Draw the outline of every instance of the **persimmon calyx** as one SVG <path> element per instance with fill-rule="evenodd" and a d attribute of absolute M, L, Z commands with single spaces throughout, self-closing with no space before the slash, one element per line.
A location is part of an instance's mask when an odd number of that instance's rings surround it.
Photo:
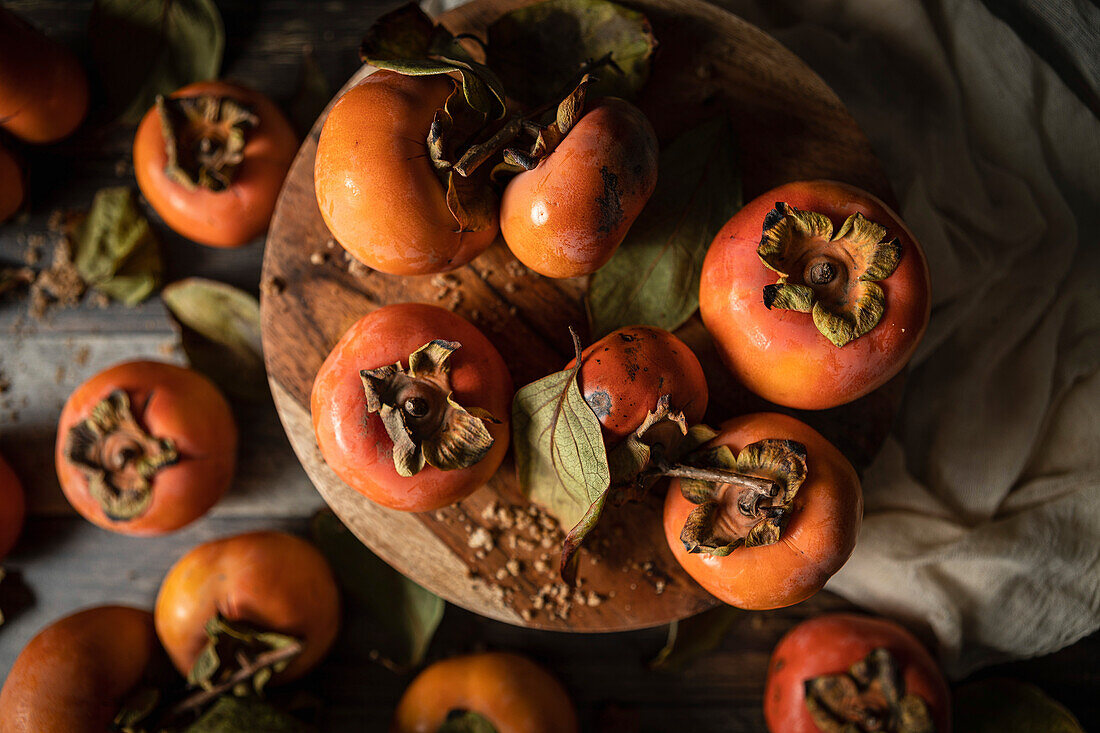
<path fill-rule="evenodd" d="M 508 148 L 503 151 L 504 163 L 518 169 L 531 170 L 552 153 L 584 114 L 588 86 L 597 79 L 592 74 L 583 73 L 573 89 L 557 104 L 554 119 L 544 126 L 527 120 L 522 128 L 535 138 L 528 149 Z"/>
<path fill-rule="evenodd" d="M 407 477 L 415 476 L 426 464 L 442 470 L 466 469 L 483 459 L 495 442 L 486 424 L 498 422 L 490 413 L 478 408 L 465 408 L 454 399 L 450 381 L 450 357 L 462 344 L 434 339 L 409 355 L 407 370 L 399 362 L 394 365 L 360 372 L 365 391 L 368 411 L 379 415 L 393 444 L 393 461 L 398 474 Z"/>
<path fill-rule="evenodd" d="M 259 118 L 249 106 L 231 97 L 208 95 L 190 97 L 156 98 L 156 107 L 161 124 L 167 159 L 165 171 L 169 178 L 190 191 L 201 187 L 214 192 L 223 191 L 231 185 L 244 158 L 244 149 L 249 135 L 259 124 Z"/>
<path fill-rule="evenodd" d="M 784 439 L 766 439 L 748 445 L 735 457 L 727 445 L 706 449 L 693 455 L 688 467 L 680 467 L 665 474 L 680 477 L 681 492 L 686 499 L 697 505 L 688 516 L 680 536 L 687 552 L 726 556 L 739 547 L 764 546 L 778 542 L 789 516 L 794 498 L 807 476 L 806 451 L 804 444 Z"/>
<path fill-rule="evenodd" d="M 816 677 L 805 682 L 805 703 L 815 724 L 825 733 L 935 733 L 936 728 L 927 701 L 914 694 L 906 694 L 905 684 L 897 661 L 886 648 L 875 648 L 863 659 L 855 663 L 847 672 Z"/>
<path fill-rule="evenodd" d="M 142 515 L 148 508 L 153 499 L 153 480 L 157 472 L 179 460 L 179 455 L 172 439 L 154 437 L 141 427 L 132 412 L 129 396 L 124 390 L 114 390 L 91 410 L 92 414 L 69 429 L 64 450 L 64 457 L 86 476 L 90 493 L 110 519 L 117 521 L 130 520 Z"/>
<path fill-rule="evenodd" d="M 450 711 L 435 733 L 497 733 L 497 728 L 484 716 L 476 712 L 463 709 L 456 709 Z"/>
<path fill-rule="evenodd" d="M 286 634 L 255 629 L 241 622 L 231 622 L 217 612 L 204 626 L 207 641 L 188 673 L 188 684 L 209 691 L 220 689 L 232 689 L 236 692 L 245 692 L 249 687 L 259 694 L 274 674 L 282 672 L 303 649 L 301 640 Z"/>
<path fill-rule="evenodd" d="M 763 288 L 763 302 L 768 309 L 784 309 L 810 313 L 818 330 L 836 346 L 841 347 L 872 330 L 882 318 L 886 303 L 885 293 L 878 282 L 890 276 L 898 266 L 902 252 L 900 240 L 895 238 L 886 241 L 887 229 L 857 212 L 848 217 L 835 234 L 831 220 L 823 214 L 801 210 L 783 202 L 778 202 L 764 219 L 763 232 L 757 252 L 764 265 L 778 274 L 778 281 Z"/>

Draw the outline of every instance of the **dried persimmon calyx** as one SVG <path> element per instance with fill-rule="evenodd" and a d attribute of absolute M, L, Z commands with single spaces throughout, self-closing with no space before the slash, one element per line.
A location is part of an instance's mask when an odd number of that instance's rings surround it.
<path fill-rule="evenodd" d="M 897 661 L 887 649 L 879 647 L 873 650 L 864 658 L 855 663 L 847 672 L 816 677 L 805 682 L 805 703 L 815 724 L 825 733 L 935 733 L 936 729 L 928 703 L 918 695 L 906 693 L 904 680 Z"/>
<path fill-rule="evenodd" d="M 880 321 L 885 311 L 886 294 L 878 282 L 890 276 L 898 266 L 903 251 L 899 238 L 886 239 L 887 229 L 857 212 L 848 217 L 835 234 L 831 220 L 823 214 L 802 210 L 781 201 L 764 218 L 762 236 L 757 252 L 764 265 L 778 274 L 778 281 L 763 288 L 764 305 L 770 309 L 784 309 L 810 313 L 818 330 L 836 346 L 841 347 L 871 331 Z"/>
<path fill-rule="evenodd" d="M 165 171 L 169 178 L 191 191 L 200 187 L 216 192 L 225 190 L 230 186 L 244 158 L 244 149 L 249 135 L 259 124 L 259 119 L 249 106 L 231 97 L 208 95 L 170 97 L 157 96 L 156 107 L 161 124 L 167 159 Z"/>
<path fill-rule="evenodd" d="M 72 427 L 66 437 L 64 457 L 87 477 L 90 494 L 99 504 L 107 517 L 117 521 L 133 520 L 147 510 L 153 499 L 153 479 L 157 472 L 179 460 L 179 455 L 172 439 L 152 437 L 138 422 L 132 412 L 129 396 L 123 389 L 115 390 L 93 408 L 89 416 Z"/>
<path fill-rule="evenodd" d="M 728 446 L 717 446 L 694 454 L 688 464 L 698 471 L 686 471 L 681 474 L 680 484 L 682 495 L 697 506 L 688 516 L 680 537 L 687 552 L 725 556 L 741 546 L 752 547 L 773 544 L 779 540 L 790 514 L 793 501 L 807 474 L 806 451 L 804 444 L 784 439 L 766 439 L 748 445 L 735 457 Z M 715 478 L 708 477 L 708 469 L 715 469 Z"/>
<path fill-rule="evenodd" d="M 450 357 L 462 344 L 435 339 L 409 355 L 407 370 L 401 363 L 360 372 L 365 391 L 368 413 L 378 413 L 393 444 L 393 461 L 399 475 L 412 477 L 427 465 L 443 470 L 468 468 L 483 459 L 495 442 L 486 425 L 498 421 L 486 411 L 478 408 L 465 408 L 454 399 L 450 378 Z"/>

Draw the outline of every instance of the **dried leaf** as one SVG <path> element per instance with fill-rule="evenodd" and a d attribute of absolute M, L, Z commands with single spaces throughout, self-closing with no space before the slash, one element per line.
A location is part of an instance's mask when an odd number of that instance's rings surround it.
<path fill-rule="evenodd" d="M 183 346 L 193 367 L 207 375 L 228 393 L 245 399 L 264 400 L 269 394 L 261 346 L 258 301 L 251 295 L 224 283 L 198 278 L 187 278 L 164 287 L 162 298 L 175 319 L 181 324 L 183 332 Z"/>
<path fill-rule="evenodd" d="M 88 286 L 130 306 L 140 303 L 153 293 L 160 283 L 163 267 L 159 244 L 146 218 L 139 208 L 131 188 L 123 186 L 103 189 L 97 192 L 87 216 L 72 229 L 72 238 L 75 250 L 74 263 L 77 271 Z"/>
<path fill-rule="evenodd" d="M 577 384 L 577 374 L 581 364 L 579 340 L 572 333 L 578 358 L 574 368 L 557 372 L 525 386 L 516 393 L 513 403 L 513 439 L 519 483 L 528 498 L 544 506 L 563 526 L 574 527 L 610 486 L 610 472 L 599 420 L 584 398 Z"/>
<path fill-rule="evenodd" d="M 213 0 L 95 0 L 92 5 L 89 30 L 92 55 L 113 112 L 128 123 L 136 123 L 153 105 L 157 94 L 166 95 L 189 83 L 218 77 L 224 51 L 225 35 L 221 17 Z"/>
<path fill-rule="evenodd" d="M 437 729 L 435 733 L 497 733 L 496 727 L 485 717 L 473 711 L 462 711 L 455 714 L 450 714 L 441 726 Z"/>
<path fill-rule="evenodd" d="M 990 679 L 964 685 L 956 690 L 953 696 L 953 730 L 967 733 L 1083 733 L 1084 729 L 1070 711 L 1039 688 L 1031 684 L 1009 679 Z"/>
<path fill-rule="evenodd" d="M 257 699 L 223 696 L 216 701 L 210 709 L 191 725 L 184 729 L 183 733 L 254 733 L 259 730 L 268 733 L 307 733 L 310 729 L 299 720 L 274 708 L 269 704 Z"/>
<path fill-rule="evenodd" d="M 666 644 L 649 664 L 650 669 L 674 672 L 682 669 L 696 658 L 718 647 L 736 621 L 745 615 L 745 611 L 729 606 L 721 605 L 715 608 L 685 619 L 670 624 Z"/>
<path fill-rule="evenodd" d="M 707 122 L 676 139 L 660 156 L 660 174 L 655 192 L 610 261 L 593 276 L 586 300 L 594 336 L 599 337 L 625 326 L 640 324 L 656 326 L 672 331 L 684 323 L 697 309 L 699 281 L 704 256 L 715 235 L 741 205 L 741 187 L 733 131 L 724 117 Z"/>
<path fill-rule="evenodd" d="M 332 89 L 319 64 L 311 46 L 303 47 L 301 70 L 297 89 L 288 104 L 289 116 L 300 137 L 308 135 L 317 119 L 332 97 Z"/>
<path fill-rule="evenodd" d="M 523 103 L 532 106 L 553 102 L 588 63 L 609 55 L 616 68 L 602 68 L 590 93 L 595 97 L 603 96 L 634 97 L 648 79 L 650 59 L 656 44 L 648 19 L 642 13 L 605 0 L 548 0 L 514 10 L 500 17 L 488 28 L 488 65 L 497 72 L 510 94 Z"/>
<path fill-rule="evenodd" d="M 445 605 L 442 599 L 413 582 L 392 568 L 368 550 L 340 521 L 332 511 L 325 509 L 315 515 L 311 523 L 311 532 L 314 542 L 330 562 L 348 603 L 354 609 L 345 616 L 349 636 L 362 635 L 364 644 L 377 651 L 381 661 L 394 668 L 404 670 L 418 666 L 423 660 L 433 636 L 443 616 Z"/>

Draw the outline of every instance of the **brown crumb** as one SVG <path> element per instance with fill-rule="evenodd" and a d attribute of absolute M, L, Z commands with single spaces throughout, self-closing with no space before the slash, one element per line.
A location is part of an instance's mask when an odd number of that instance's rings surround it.
<path fill-rule="evenodd" d="M 277 296 L 282 294 L 286 288 L 286 283 L 283 278 L 276 276 L 261 282 L 260 290 L 263 295 L 272 296 Z"/>
<path fill-rule="evenodd" d="M 310 263 L 316 266 L 323 265 L 327 260 L 327 256 L 324 252 L 316 251 L 310 254 Z"/>
<path fill-rule="evenodd" d="M 85 285 L 73 264 L 71 245 L 67 238 L 61 237 L 54 242 L 52 262 L 49 268 L 40 272 L 31 286 L 31 315 L 37 319 L 43 318 L 52 305 L 67 307 L 76 305 L 84 293 Z"/>

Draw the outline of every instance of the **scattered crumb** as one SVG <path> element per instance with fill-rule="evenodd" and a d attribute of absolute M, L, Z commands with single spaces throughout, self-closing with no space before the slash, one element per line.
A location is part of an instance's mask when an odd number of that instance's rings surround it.
<path fill-rule="evenodd" d="M 276 276 L 262 281 L 260 288 L 262 294 L 268 296 L 277 296 L 282 294 L 286 288 L 286 283 L 283 278 Z"/>
<path fill-rule="evenodd" d="M 316 266 L 323 265 L 327 260 L 327 256 L 324 252 L 316 251 L 310 254 L 310 263 Z"/>

